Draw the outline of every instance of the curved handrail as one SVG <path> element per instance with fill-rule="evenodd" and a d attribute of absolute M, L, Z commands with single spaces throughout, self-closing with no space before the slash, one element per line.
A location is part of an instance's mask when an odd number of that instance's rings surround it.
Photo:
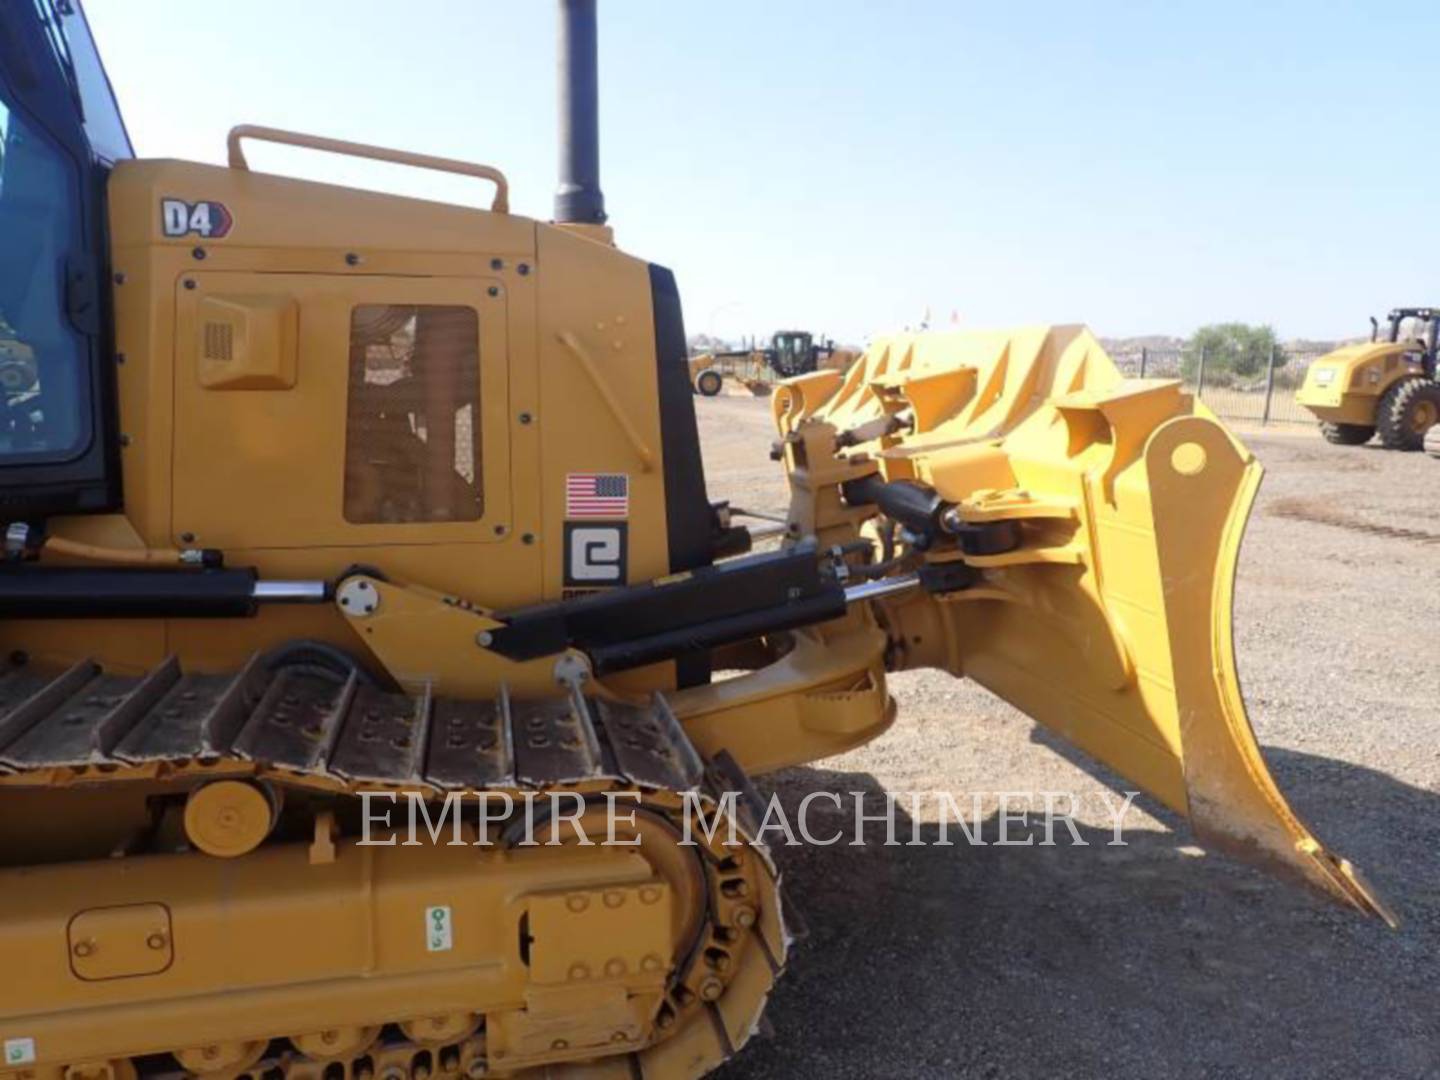
<path fill-rule="evenodd" d="M 410 166 L 477 177 L 494 183 L 496 192 L 490 208 L 493 213 L 509 213 L 509 182 L 500 170 L 492 166 L 362 144 L 254 125 L 240 125 L 231 129 L 226 139 L 230 168 L 249 170 L 240 142 L 248 138 Z"/>

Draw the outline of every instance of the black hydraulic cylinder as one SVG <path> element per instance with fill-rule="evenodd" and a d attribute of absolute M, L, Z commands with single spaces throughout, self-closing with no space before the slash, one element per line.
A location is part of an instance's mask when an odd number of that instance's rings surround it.
<path fill-rule="evenodd" d="M 876 505 L 883 514 L 902 525 L 916 536 L 931 540 L 941 531 L 940 516 L 947 505 L 933 489 L 914 481 L 900 480 L 887 482 L 877 473 L 843 483 L 842 490 L 846 503 L 850 505 Z"/>
<path fill-rule="evenodd" d="M 598 55 L 596 0 L 560 0 L 558 35 L 559 144 L 560 176 L 554 204 L 554 220 L 559 223 L 603 224 L 607 220 L 599 173 Z"/>
<path fill-rule="evenodd" d="M 0 567 L 0 618 L 243 617 L 255 614 L 254 589 L 257 575 L 255 569 L 181 569 L 50 567 L 25 564 Z"/>
<path fill-rule="evenodd" d="M 597 675 L 628 669 L 777 632 L 827 621 L 846 615 L 847 603 L 843 589 L 834 588 L 797 602 L 744 613 L 666 632 L 591 648 L 589 653 Z"/>
<path fill-rule="evenodd" d="M 554 601 L 502 614 L 506 625 L 493 631 L 489 648 L 510 659 L 529 660 L 574 646 L 597 660 L 604 655 L 606 670 L 648 661 L 634 657 L 661 658 L 807 623 L 837 617 L 845 611 L 844 588 L 822 573 L 815 543 L 805 542 L 780 551 L 750 555 L 653 582 L 612 589 L 562 601 Z"/>
<path fill-rule="evenodd" d="M 874 505 L 886 516 L 900 524 L 915 537 L 917 547 L 927 549 L 943 534 L 953 537 L 965 554 L 988 556 L 1016 550 L 1022 543 L 1019 521 L 1001 520 L 979 523 L 966 523 L 947 516 L 950 505 L 932 488 L 913 480 L 886 481 L 878 474 L 871 474 L 842 484 L 842 493 L 847 504 L 853 506 Z"/>

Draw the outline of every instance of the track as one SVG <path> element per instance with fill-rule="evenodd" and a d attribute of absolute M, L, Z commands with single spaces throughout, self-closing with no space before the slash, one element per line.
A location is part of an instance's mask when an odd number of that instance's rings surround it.
<path fill-rule="evenodd" d="M 677 945 L 664 967 L 652 951 L 611 980 L 631 1011 L 596 1036 L 593 1023 L 532 1019 L 541 975 L 525 951 L 524 994 L 502 1012 L 484 1002 L 458 1012 L 395 999 L 392 1014 L 296 1032 L 278 1015 L 268 1032 L 237 1026 L 191 1043 L 164 1042 L 151 1022 L 75 1059 L 40 1058 L 40 1080 L 99 1058 L 115 1075 L 241 1077 L 251 1080 L 422 1080 L 426 1077 L 541 1074 L 551 1065 L 574 1062 L 574 1077 L 694 1077 L 718 1065 L 750 1037 L 788 948 L 774 867 L 761 844 L 727 845 L 723 828 L 697 849 L 674 844 L 687 795 L 714 815 L 732 813 L 747 837 L 755 833 L 755 809 L 741 798 L 725 808 L 724 792 L 749 789 L 727 762 L 704 763 L 660 695 L 642 704 L 563 693 L 544 701 L 468 701 L 388 692 L 371 684 L 360 670 L 330 671 L 311 662 L 274 666 L 258 656 L 236 675 L 186 674 L 173 658 L 142 677 L 110 675 L 88 660 L 49 675 L 19 663 L 0 674 L 0 795 L 34 793 L 47 798 L 142 786 L 151 805 L 177 810 L 187 795 L 220 778 L 254 785 L 315 816 L 315 841 L 336 819 L 353 820 L 359 792 L 420 792 L 432 803 L 449 794 L 570 792 L 594 805 L 605 793 L 629 793 L 639 809 L 633 849 L 652 863 L 654 880 L 674 896 Z M 274 864 L 298 896 L 306 881 L 306 845 L 284 844 L 276 836 L 242 860 L 215 859 L 191 850 L 175 855 L 143 838 L 123 853 L 164 856 L 54 867 L 0 869 L 0 924 L 24 925 L 29 910 L 58 907 L 56 928 L 24 943 L 43 958 L 73 905 L 104 904 L 102 874 L 174 863 L 188 882 L 224 863 L 253 864 L 256 878 Z M 48 1012 L 35 993 L 0 991 L 0 1031 L 89 1031 L 85 984 L 62 992 Z M 551 909 L 524 876 L 556 853 L 518 850 L 510 824 L 498 831 L 515 854 L 497 864 L 489 887 L 504 894 L 533 891 L 530 920 Z M 621 946 L 568 930 L 559 937 L 571 951 L 543 962 L 573 972 L 591 965 L 595 948 L 623 954 Z M 436 872 L 429 852 L 383 850 L 401 880 Z M 586 891 L 607 902 L 661 896 L 652 885 L 616 886 L 596 876 Z M 444 887 L 461 898 L 488 886 L 468 862 Z M 205 991 L 221 1002 L 233 985 L 219 972 Z M 176 955 L 186 944 L 183 909 L 174 903 Z M 271 993 L 287 990 L 282 949 L 274 985 L 258 988 Z M 336 829 L 340 859 L 357 859 Z M 586 872 L 571 870 L 565 880 L 587 885 Z M 386 862 L 367 872 L 381 882 Z M 67 1054 L 78 1035 L 59 1040 Z M 153 835 L 164 835 L 158 809 Z"/>
<path fill-rule="evenodd" d="M 157 763 L 242 761 L 340 783 L 426 785 L 442 792 L 523 785 L 537 787 L 606 779 L 680 791 L 694 789 L 702 771 L 700 760 L 661 696 L 648 706 L 563 696 L 540 702 L 470 701 L 392 694 L 368 684 L 357 669 L 341 680 L 308 670 L 271 669 L 257 656 L 238 675 L 185 674 L 173 658 L 142 678 L 109 675 L 87 660 L 52 678 L 17 665 L 0 676 L 0 769 L 19 773 L 50 768 L 101 769 Z"/>

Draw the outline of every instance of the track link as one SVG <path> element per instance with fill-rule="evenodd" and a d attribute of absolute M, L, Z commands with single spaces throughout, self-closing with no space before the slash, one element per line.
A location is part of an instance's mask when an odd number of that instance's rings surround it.
<path fill-rule="evenodd" d="M 50 769 L 103 770 L 157 763 L 242 761 L 347 785 L 387 785 L 448 791 L 547 787 L 601 780 L 676 791 L 694 790 L 703 776 L 702 762 L 661 695 L 645 706 L 571 694 L 539 701 L 512 701 L 506 693 L 488 702 L 386 692 L 367 683 L 358 669 L 342 680 L 304 670 L 270 669 L 256 656 L 236 675 L 188 674 L 173 657 L 143 677 L 114 676 L 87 659 L 50 678 L 24 665 L 12 666 L 0 676 L 0 773 L 24 773 Z"/>

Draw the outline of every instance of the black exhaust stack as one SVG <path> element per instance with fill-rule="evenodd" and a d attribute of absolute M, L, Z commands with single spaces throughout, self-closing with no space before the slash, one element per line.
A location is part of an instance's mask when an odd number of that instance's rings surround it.
<path fill-rule="evenodd" d="M 558 38 L 559 131 L 560 181 L 555 197 L 554 219 L 557 223 L 604 224 L 607 219 L 599 178 L 598 69 L 596 0 L 560 0 Z"/>

